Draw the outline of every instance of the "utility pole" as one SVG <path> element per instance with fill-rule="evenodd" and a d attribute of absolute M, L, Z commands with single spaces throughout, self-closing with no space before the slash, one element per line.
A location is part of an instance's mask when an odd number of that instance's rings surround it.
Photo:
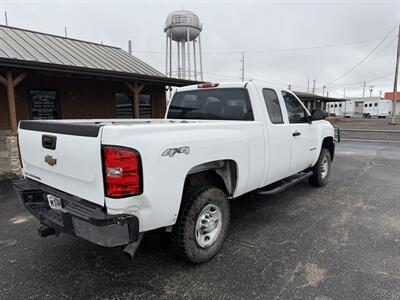
<path fill-rule="evenodd" d="M 316 81 L 314 78 L 313 82 L 312 93 L 315 94 L 315 87 Z"/>
<path fill-rule="evenodd" d="M 130 40 L 128 40 L 128 52 L 131 56 L 132 54 L 132 41 Z"/>
<path fill-rule="evenodd" d="M 8 26 L 8 22 L 7 11 L 4 12 L 5 16 L 5 22 L 6 26 Z"/>
<path fill-rule="evenodd" d="M 308 75 L 307 88 L 307 93 L 309 93 L 310 83 L 310 79 Z"/>
<path fill-rule="evenodd" d="M 324 96 L 325 92 L 325 90 L 326 86 L 324 85 L 323 84 L 323 89 L 322 96 Z"/>
<path fill-rule="evenodd" d="M 65 26 L 64 30 L 65 30 L 64 34 L 65 32 L 65 37 L 67 37 L 67 27 Z"/>
<path fill-rule="evenodd" d="M 372 96 L 373 88 L 373 86 L 371 85 L 369 86 L 370 98 Z"/>
<path fill-rule="evenodd" d="M 289 83 L 288 87 L 288 90 L 291 90 L 291 85 Z"/>
<path fill-rule="evenodd" d="M 329 91 L 327 91 L 327 97 L 329 97 Z"/>
<path fill-rule="evenodd" d="M 363 90 L 363 97 L 362 95 L 363 99 L 365 96 L 366 82 L 363 82 L 363 86 L 362 84 Z"/>
<path fill-rule="evenodd" d="M 400 24 L 399 26 L 398 41 L 397 49 L 396 64 L 394 82 L 393 92 L 392 105 L 392 119 L 390 124 L 396 125 L 396 110 L 397 94 L 397 90 L 398 70 L 399 65 L 400 47 Z"/>
<path fill-rule="evenodd" d="M 242 52 L 241 65 L 241 79 L 243 83 L 244 81 L 244 65 L 245 59 L 244 52 Z"/>
<path fill-rule="evenodd" d="M 343 96 L 344 99 L 346 96 L 346 87 L 344 87 Z"/>

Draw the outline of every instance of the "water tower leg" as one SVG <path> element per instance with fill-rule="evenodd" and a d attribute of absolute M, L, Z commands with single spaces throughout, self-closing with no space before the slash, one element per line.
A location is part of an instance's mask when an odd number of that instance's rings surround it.
<path fill-rule="evenodd" d="M 200 66 L 200 76 L 202 82 L 203 80 L 203 74 L 202 59 L 202 54 L 201 41 L 200 32 L 198 37 L 199 41 L 199 50 Z"/>
<path fill-rule="evenodd" d="M 171 27 L 171 34 L 169 44 L 169 63 L 170 61 L 169 70 L 169 77 L 172 77 L 172 40 L 173 32 Z"/>
<path fill-rule="evenodd" d="M 186 53 L 185 48 L 186 46 L 185 41 L 182 41 L 182 48 L 181 46 L 182 50 L 182 78 L 185 79 L 186 79 Z"/>
<path fill-rule="evenodd" d="M 196 39 L 194 39 L 193 42 L 193 49 L 194 65 L 194 79 L 197 80 L 197 74 L 196 59 Z"/>
<path fill-rule="evenodd" d="M 180 49 L 180 42 L 177 42 L 177 56 L 178 72 L 178 78 L 180 79 L 182 78 L 181 73 L 181 63 L 180 58 L 181 60 Z"/>
<path fill-rule="evenodd" d="M 166 59 L 165 63 L 166 63 L 165 75 L 168 76 L 168 36 L 166 33 Z"/>
<path fill-rule="evenodd" d="M 188 26 L 186 30 L 187 38 L 187 43 L 188 59 L 188 78 L 190 81 L 191 77 L 191 71 L 190 54 L 190 39 L 189 32 L 189 28 Z"/>

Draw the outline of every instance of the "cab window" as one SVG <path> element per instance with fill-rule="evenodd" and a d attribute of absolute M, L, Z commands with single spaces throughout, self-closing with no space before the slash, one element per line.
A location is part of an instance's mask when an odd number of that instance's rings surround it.
<path fill-rule="evenodd" d="M 283 124 L 283 119 L 280 105 L 278 97 L 275 91 L 271 89 L 264 88 L 262 91 L 265 103 L 267 108 L 268 114 L 270 119 L 273 124 Z"/>
<path fill-rule="evenodd" d="M 288 115 L 290 124 L 291 123 L 307 123 L 307 117 L 306 119 L 307 114 L 305 109 L 301 104 L 298 99 L 288 92 L 282 91 L 282 96 L 283 96 Z"/>

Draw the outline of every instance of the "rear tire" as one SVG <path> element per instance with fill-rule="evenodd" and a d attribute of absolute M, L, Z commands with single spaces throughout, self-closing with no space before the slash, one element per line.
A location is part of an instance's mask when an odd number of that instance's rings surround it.
<path fill-rule="evenodd" d="M 227 231 L 229 226 L 230 212 L 229 202 L 225 193 L 220 189 L 210 186 L 198 187 L 192 189 L 184 195 L 181 210 L 179 214 L 178 219 L 173 231 L 174 240 L 178 253 L 194 263 L 203 263 L 208 261 L 216 255 L 220 249 L 226 237 Z"/>
<path fill-rule="evenodd" d="M 309 183 L 314 186 L 319 187 L 325 186 L 328 182 L 329 176 L 330 176 L 331 164 L 331 156 L 329 150 L 325 148 L 322 148 L 321 151 L 320 155 L 316 164 L 312 167 L 313 174 L 309 179 Z"/>

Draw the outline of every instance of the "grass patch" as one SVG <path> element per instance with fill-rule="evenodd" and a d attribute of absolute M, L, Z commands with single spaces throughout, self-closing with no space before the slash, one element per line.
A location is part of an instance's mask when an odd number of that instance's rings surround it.
<path fill-rule="evenodd" d="M 17 177 L 17 175 L 11 172 L 2 172 L 4 173 L 0 173 L 0 180 L 11 179 Z"/>

